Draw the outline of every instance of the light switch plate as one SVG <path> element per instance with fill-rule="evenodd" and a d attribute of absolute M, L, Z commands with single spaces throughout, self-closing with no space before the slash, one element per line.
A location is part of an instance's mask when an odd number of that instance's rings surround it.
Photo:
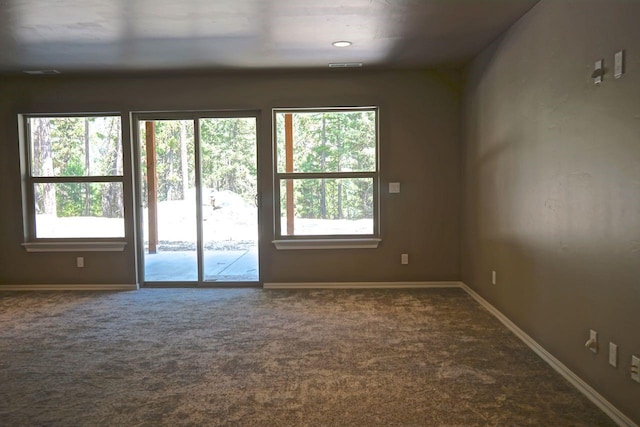
<path fill-rule="evenodd" d="M 595 62 L 594 67 L 594 71 L 592 75 L 595 84 L 598 85 L 602 83 L 604 71 L 604 67 L 603 60 L 599 60 Z"/>
<path fill-rule="evenodd" d="M 400 183 L 398 182 L 390 182 L 389 185 L 389 193 L 400 193 Z"/>
<path fill-rule="evenodd" d="M 624 73 L 624 51 L 622 50 L 614 54 L 614 76 L 616 79 L 621 77 Z"/>
<path fill-rule="evenodd" d="M 589 350 L 593 352 L 593 353 L 597 353 L 598 351 L 597 332 L 593 330 L 590 330 L 590 337 L 589 341 L 590 345 L 588 346 Z"/>

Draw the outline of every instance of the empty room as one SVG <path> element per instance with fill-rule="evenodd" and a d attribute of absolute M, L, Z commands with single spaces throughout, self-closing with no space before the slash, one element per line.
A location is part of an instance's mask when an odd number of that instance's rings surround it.
<path fill-rule="evenodd" d="M 0 7 L 0 426 L 190 425 L 639 426 L 640 413 L 640 2 L 631 0 L 222 0 L 218 1 L 68 0 L 5 0 Z"/>

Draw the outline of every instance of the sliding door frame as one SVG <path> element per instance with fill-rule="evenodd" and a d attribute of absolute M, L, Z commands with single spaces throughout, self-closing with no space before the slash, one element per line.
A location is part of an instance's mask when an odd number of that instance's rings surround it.
<path fill-rule="evenodd" d="M 172 111 L 150 112 L 130 112 L 131 135 L 134 171 L 134 191 L 135 209 L 136 267 L 137 280 L 141 287 L 166 287 L 170 288 L 183 287 L 262 287 L 260 262 L 261 218 L 260 206 L 261 194 L 259 149 L 260 145 L 261 111 L 257 110 L 204 110 L 202 111 Z M 254 118 L 256 122 L 256 168 L 257 208 L 258 256 L 258 281 L 229 282 L 209 281 L 204 281 L 204 250 L 203 227 L 202 192 L 202 168 L 200 132 L 199 119 L 223 119 L 226 118 Z M 144 121 L 162 121 L 175 120 L 193 121 L 194 129 L 194 158 L 196 198 L 196 227 L 197 281 L 157 281 L 149 282 L 145 281 L 144 221 L 143 214 L 142 185 L 143 180 L 141 158 L 140 123 Z"/>

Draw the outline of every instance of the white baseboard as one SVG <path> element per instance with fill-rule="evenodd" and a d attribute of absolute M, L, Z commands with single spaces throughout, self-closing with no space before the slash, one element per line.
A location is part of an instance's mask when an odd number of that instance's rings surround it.
<path fill-rule="evenodd" d="M 32 284 L 14 285 L 8 284 L 4 285 L 0 284 L 0 292 L 5 291 L 122 291 L 137 290 L 138 286 L 135 284 Z"/>
<path fill-rule="evenodd" d="M 560 374 L 577 389 L 621 427 L 639 427 L 632 420 L 625 415 L 595 390 L 580 378 L 567 367 L 522 330 L 497 309 L 473 290 L 465 284 L 461 282 L 460 287 L 463 289 L 481 305 L 485 308 L 527 345 L 532 350 L 556 371 Z"/>
<path fill-rule="evenodd" d="M 307 282 L 285 283 L 263 283 L 263 289 L 399 289 L 422 288 L 461 288 L 464 283 L 456 281 L 425 281 L 423 282 Z"/>

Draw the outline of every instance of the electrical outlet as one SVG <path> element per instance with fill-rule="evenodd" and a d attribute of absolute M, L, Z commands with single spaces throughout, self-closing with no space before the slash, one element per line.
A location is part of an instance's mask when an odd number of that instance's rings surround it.
<path fill-rule="evenodd" d="M 618 349 L 617 345 L 610 341 L 609 346 L 609 364 L 614 367 L 617 367 Z"/>
<path fill-rule="evenodd" d="M 76 264 L 77 268 L 84 268 L 84 257 L 77 257 L 76 260 Z"/>
<path fill-rule="evenodd" d="M 633 357 L 632 355 L 631 370 L 631 379 L 637 382 L 640 383 L 640 358 L 634 355 Z"/>
<path fill-rule="evenodd" d="M 409 264 L 409 255 L 407 254 L 401 254 L 401 264 L 405 265 L 408 264 Z"/>
<path fill-rule="evenodd" d="M 495 270 L 493 271 L 492 272 L 492 277 L 491 275 L 492 279 L 490 280 L 492 280 L 492 284 L 495 285 L 497 284 L 497 274 Z"/>

